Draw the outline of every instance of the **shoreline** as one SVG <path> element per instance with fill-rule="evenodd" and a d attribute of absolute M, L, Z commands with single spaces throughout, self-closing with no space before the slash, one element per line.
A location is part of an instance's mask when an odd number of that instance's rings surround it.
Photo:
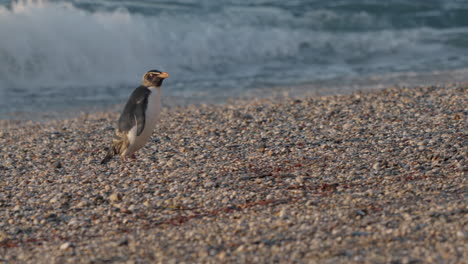
<path fill-rule="evenodd" d="M 69 119 L 37 123 L 6 124 L 0 135 L 0 231 L 0 257 L 7 262 L 49 263 L 70 261 L 74 263 L 105 262 L 223 262 L 227 263 L 256 262 L 286 262 L 294 259 L 301 262 L 339 263 L 384 262 L 460 262 L 468 258 L 466 220 L 466 156 L 468 82 L 441 86 L 396 87 L 373 91 L 358 91 L 351 94 L 273 99 L 233 100 L 220 105 L 189 105 L 166 109 L 152 139 L 139 153 L 137 162 L 123 163 L 116 158 L 105 166 L 98 164 L 111 138 L 117 112 L 86 114 Z"/>
<path fill-rule="evenodd" d="M 348 77 L 311 81 L 300 84 L 273 86 L 261 86 L 254 88 L 243 90 L 241 95 L 225 94 L 219 93 L 214 96 L 208 91 L 195 91 L 191 94 L 184 95 L 186 96 L 171 94 L 170 87 L 165 88 L 163 107 L 177 107 L 193 105 L 199 106 L 204 104 L 215 105 L 230 104 L 231 102 L 248 101 L 259 99 L 264 99 L 272 101 L 277 101 L 286 100 L 290 98 L 298 99 L 308 97 L 339 95 L 347 95 L 357 92 L 372 92 L 391 87 L 416 87 L 428 85 L 442 85 L 468 82 L 468 68 L 460 68 L 462 69 L 426 72 L 405 72 L 391 73 L 358 77 Z M 127 98 L 123 98 L 121 103 L 111 105 L 99 106 L 88 103 L 83 106 L 79 106 L 68 108 L 57 108 L 56 106 L 54 110 L 31 112 L 14 112 L 0 113 L 0 129 L 7 123 L 15 124 L 24 123 L 33 120 L 41 122 L 45 122 L 53 120 L 61 120 L 73 118 L 80 115 L 104 112 L 120 112 Z"/>

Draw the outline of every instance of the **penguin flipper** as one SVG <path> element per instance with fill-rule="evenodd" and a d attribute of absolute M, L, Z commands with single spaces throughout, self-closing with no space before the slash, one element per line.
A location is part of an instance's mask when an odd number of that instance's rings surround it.
<path fill-rule="evenodd" d="M 147 88 L 140 86 L 133 92 L 129 100 L 125 106 L 123 111 L 119 119 L 118 123 L 118 127 L 119 131 L 124 132 L 130 131 L 133 127 L 137 126 L 137 137 L 141 134 L 144 129 L 146 120 L 145 113 L 147 108 L 148 102 L 148 97 L 151 92 Z"/>

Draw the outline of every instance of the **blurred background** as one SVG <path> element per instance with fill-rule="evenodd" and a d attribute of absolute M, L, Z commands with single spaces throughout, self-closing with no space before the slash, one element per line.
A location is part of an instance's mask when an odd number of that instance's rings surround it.
<path fill-rule="evenodd" d="M 411 76 L 443 71 L 447 72 L 468 68 L 468 1 L 464 0 L 261 0 L 112 0 L 18 1 L 0 0 L 0 118 L 12 118 L 19 113 L 54 111 L 66 111 L 71 109 L 91 107 L 99 109 L 124 102 L 139 83 L 144 71 L 155 68 L 169 72 L 171 76 L 164 84 L 165 94 L 175 102 L 193 103 L 200 102 L 221 102 L 227 98 L 254 95 L 267 96 L 278 87 L 302 87 L 303 91 L 326 89 L 338 83 L 347 84 L 364 80 L 376 80 L 376 76 Z"/>

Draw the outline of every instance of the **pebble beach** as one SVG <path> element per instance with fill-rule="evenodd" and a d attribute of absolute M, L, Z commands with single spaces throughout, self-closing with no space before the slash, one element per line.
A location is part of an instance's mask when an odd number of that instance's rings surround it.
<path fill-rule="evenodd" d="M 468 82 L 444 85 L 416 87 L 390 87 L 380 90 L 337 95 L 268 99 L 234 100 L 218 105 L 193 105 L 165 108 L 151 141 L 139 152 L 137 161 L 124 162 L 115 158 L 105 165 L 99 164 L 111 140 L 118 112 L 87 113 L 70 119 L 41 122 L 0 121 L 0 263 L 459 263 L 467 263 L 468 255 L 466 160 L 468 149 L 467 107 L 468 103 Z"/>

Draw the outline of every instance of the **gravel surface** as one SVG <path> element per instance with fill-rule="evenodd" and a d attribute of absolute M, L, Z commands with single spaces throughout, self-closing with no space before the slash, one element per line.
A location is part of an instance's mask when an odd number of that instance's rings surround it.
<path fill-rule="evenodd" d="M 270 100 L 233 101 L 227 104 L 178 107 L 166 109 L 152 139 L 138 154 L 138 160 L 124 163 L 115 158 L 106 165 L 99 164 L 111 139 L 118 113 L 98 113 L 44 123 L 0 121 L 0 263 L 279 263 L 467 263 L 468 255 L 466 160 L 468 149 L 467 111 L 468 84 L 408 88 L 399 87 L 373 92 L 358 92 L 350 95 Z"/>

